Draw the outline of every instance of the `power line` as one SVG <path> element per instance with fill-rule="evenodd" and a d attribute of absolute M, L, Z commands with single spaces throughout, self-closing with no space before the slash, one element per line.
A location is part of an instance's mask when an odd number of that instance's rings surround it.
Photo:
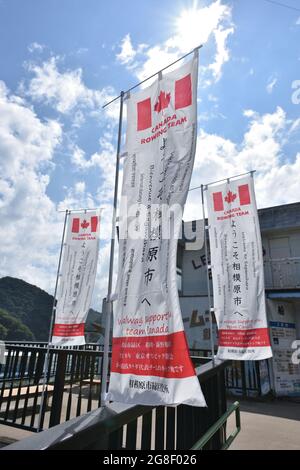
<path fill-rule="evenodd" d="M 282 3 L 275 0 L 263 0 L 269 3 L 274 4 L 278 6 L 279 6 L 292 10 L 299 12 L 300 12 L 300 8 L 294 7 L 293 6 Z"/>

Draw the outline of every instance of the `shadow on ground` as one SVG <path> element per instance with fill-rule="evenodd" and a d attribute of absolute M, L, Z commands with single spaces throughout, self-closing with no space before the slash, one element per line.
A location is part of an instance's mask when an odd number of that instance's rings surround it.
<path fill-rule="evenodd" d="M 245 412 L 259 414 L 293 420 L 300 421 L 300 403 L 293 401 L 289 399 L 277 399 L 267 398 L 261 401 L 255 400 L 244 400 L 237 397 L 236 400 L 239 401 L 241 410 Z M 228 403 L 233 403 L 235 400 L 231 397 L 228 401 Z"/>

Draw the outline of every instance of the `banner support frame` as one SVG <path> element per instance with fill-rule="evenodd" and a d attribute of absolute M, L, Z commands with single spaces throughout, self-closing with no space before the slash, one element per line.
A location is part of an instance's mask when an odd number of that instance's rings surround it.
<path fill-rule="evenodd" d="M 76 212 L 80 212 L 85 211 L 83 212 L 87 213 L 87 211 L 98 211 L 100 210 L 101 212 L 101 207 L 96 207 L 98 208 L 88 208 L 74 209 L 68 210 L 69 216 L 72 213 Z M 64 212 L 65 214 L 66 210 L 59 210 L 56 212 L 60 213 Z"/>
<path fill-rule="evenodd" d="M 116 225 L 116 216 L 118 197 L 119 175 L 120 155 L 121 151 L 122 129 L 123 109 L 124 97 L 125 93 L 122 90 L 120 94 L 119 123 L 116 157 L 115 177 L 114 198 L 113 204 L 112 227 L 111 237 L 109 270 L 107 295 L 105 303 L 105 333 L 104 342 L 103 359 L 100 394 L 100 406 L 105 405 L 107 392 L 106 392 L 108 373 L 109 345 L 110 335 L 111 319 L 113 312 L 112 302 L 111 298 L 112 290 L 113 270 L 114 264 L 115 239 Z"/>
<path fill-rule="evenodd" d="M 119 95 L 103 105 L 102 108 L 103 109 L 105 108 L 114 102 L 118 99 L 121 98 L 121 94 L 123 93 L 123 97 L 129 93 L 134 89 L 138 87 L 150 79 L 153 78 L 158 75 L 158 76 L 165 70 L 174 65 L 185 58 L 193 53 L 198 52 L 203 46 L 203 44 L 197 46 L 189 52 L 185 54 L 176 60 L 146 78 L 128 89 L 124 92 L 121 92 L 120 95 Z"/>
<path fill-rule="evenodd" d="M 207 187 L 212 185 L 215 184 L 220 183 L 226 181 L 229 183 L 229 182 L 235 178 L 242 177 L 240 176 L 245 176 L 250 174 L 253 178 L 253 176 L 256 171 L 257 170 L 252 170 L 241 174 L 235 175 L 231 177 L 224 178 L 219 180 L 208 183 L 209 184 L 202 185 L 205 191 L 206 189 L 207 191 Z M 198 188 L 191 188 L 189 191 L 196 189 Z"/>
<path fill-rule="evenodd" d="M 211 264 L 208 263 L 208 254 L 207 237 L 207 233 L 208 227 L 206 227 L 206 221 L 204 201 L 204 186 L 202 183 L 201 188 L 201 197 L 202 209 L 204 228 L 204 242 L 206 262 L 206 275 L 207 279 L 208 299 L 209 310 L 210 332 L 210 342 L 212 358 L 213 366 L 215 365 L 214 341 L 213 334 L 213 330 L 212 313 L 213 309 L 211 299 L 211 294 L 209 274 L 209 265 L 211 270 Z"/>
<path fill-rule="evenodd" d="M 61 242 L 61 245 L 59 258 L 55 285 L 53 301 L 49 333 L 47 348 L 44 365 L 43 372 L 43 376 L 44 376 L 42 392 L 40 407 L 37 430 L 38 432 L 42 431 L 41 427 L 43 410 L 45 398 L 46 384 L 48 373 L 49 366 L 50 346 L 51 341 L 54 322 L 56 307 L 56 300 L 58 285 L 60 274 L 61 263 L 64 244 L 65 234 L 68 215 L 70 214 L 70 210 L 66 209 L 65 214 L 63 230 Z"/>

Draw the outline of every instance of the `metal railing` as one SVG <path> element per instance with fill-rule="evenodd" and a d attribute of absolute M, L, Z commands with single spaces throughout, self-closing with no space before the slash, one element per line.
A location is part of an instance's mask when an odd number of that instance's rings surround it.
<path fill-rule="evenodd" d="M 37 431 L 39 427 L 46 429 L 98 408 L 100 404 L 100 391 L 102 371 L 103 351 L 102 346 L 95 344 L 89 344 L 84 347 L 71 348 L 50 348 L 49 355 L 49 365 L 46 378 L 44 374 L 44 366 L 47 349 L 43 343 L 36 343 L 6 342 L 5 364 L 0 365 L 0 423 L 32 431 Z M 192 357 L 195 367 L 208 361 L 205 351 L 195 350 Z M 39 414 L 41 414 L 41 422 L 39 423 Z M 109 353 L 109 368 L 111 355 Z M 44 399 L 41 398 L 44 392 Z"/>
<path fill-rule="evenodd" d="M 100 406 L 100 381 L 102 370 L 102 364 L 103 352 L 96 346 L 88 345 L 87 349 L 71 349 L 51 348 L 49 355 L 49 365 L 47 373 L 41 424 L 43 428 L 47 428 L 81 415 Z M 42 399 L 44 376 L 44 363 L 47 349 L 42 345 L 25 345 L 6 343 L 5 365 L 0 365 L 0 423 L 34 431 L 38 429 L 38 421 Z"/>
<path fill-rule="evenodd" d="M 265 282 L 266 288 L 300 288 L 300 257 L 289 257 L 291 258 L 273 259 L 265 259 L 264 264 Z"/>
<path fill-rule="evenodd" d="M 228 409 L 218 420 L 200 439 L 197 443 L 193 445 L 191 450 L 203 450 L 209 444 L 211 440 L 217 433 L 221 431 L 224 435 L 224 441 L 221 450 L 227 450 L 230 446 L 240 431 L 241 430 L 240 409 L 240 404 L 236 400 Z M 232 413 L 235 413 L 235 424 L 236 426 L 233 432 L 227 437 L 226 429 L 227 421 Z"/>
<path fill-rule="evenodd" d="M 233 361 L 230 366 L 226 369 L 225 376 L 226 389 L 233 394 L 237 394 L 244 397 L 251 396 L 260 396 L 261 394 L 259 363 L 259 361 L 252 361 L 254 362 L 247 361 L 247 363 L 243 361 Z"/>
<path fill-rule="evenodd" d="M 207 404 L 206 408 L 181 405 L 175 407 L 128 405 L 113 403 L 100 408 L 22 440 L 9 446 L 3 448 L 3 450 L 44 450 L 48 449 L 67 450 L 101 449 L 110 450 L 123 449 L 146 450 L 183 450 L 192 448 L 219 420 L 227 411 L 224 377 L 224 373 L 227 363 L 221 362 L 214 364 L 210 361 L 196 369 L 196 370 Z M 219 427 L 205 443 L 205 449 L 220 449 L 227 445 L 228 441 L 224 432 L 224 421 Z"/>

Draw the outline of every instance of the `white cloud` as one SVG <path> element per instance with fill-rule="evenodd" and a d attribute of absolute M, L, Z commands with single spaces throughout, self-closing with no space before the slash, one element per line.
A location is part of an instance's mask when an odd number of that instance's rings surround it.
<path fill-rule="evenodd" d="M 18 277 L 43 287 L 49 291 L 55 282 L 55 266 L 57 262 L 57 251 L 61 230 L 61 224 L 55 206 L 46 193 L 49 182 L 49 171 L 55 150 L 60 144 L 62 133 L 61 125 L 57 121 L 49 120 L 44 122 L 39 119 L 32 108 L 28 107 L 23 101 L 9 92 L 4 83 L 0 82 L 0 213 L 2 229 L 0 233 L 1 258 L 0 265 L 0 276 L 9 275 Z"/>
<path fill-rule="evenodd" d="M 278 80 L 275 76 L 274 78 L 270 78 L 268 83 L 266 87 L 267 92 L 270 94 L 272 94 L 274 88 L 277 83 Z"/>
<path fill-rule="evenodd" d="M 217 52 L 215 58 L 215 62 L 208 67 L 213 71 L 213 74 L 216 80 L 218 80 L 221 78 L 221 73 L 223 65 L 229 60 L 229 51 L 226 46 L 227 37 L 234 32 L 234 28 L 232 27 L 224 29 L 219 27 L 214 32 L 217 49 Z"/>
<path fill-rule="evenodd" d="M 140 43 L 135 49 L 128 34 L 124 37 L 121 44 L 121 52 L 117 55 L 117 59 L 135 73 L 140 81 L 177 59 L 183 54 L 194 48 L 211 40 L 215 41 L 216 50 L 213 62 L 206 67 L 202 66 L 202 71 L 210 72 L 216 81 L 220 78 L 223 64 L 229 60 L 229 52 L 227 48 L 227 41 L 228 37 L 234 30 L 231 19 L 231 7 L 222 3 L 218 0 L 207 6 L 199 8 L 196 2 L 191 8 L 183 10 L 177 19 L 175 25 L 175 34 L 171 35 L 165 42 L 150 47 Z"/>
<path fill-rule="evenodd" d="M 104 137 L 99 140 L 100 146 L 100 150 L 94 153 L 88 158 L 84 150 L 75 144 L 73 147 L 71 158 L 72 163 L 78 171 L 85 171 L 96 167 L 100 169 L 103 179 L 101 182 L 101 194 L 106 200 L 110 200 L 112 196 L 112 192 L 114 184 L 115 164 L 115 157 L 116 149 L 109 139 Z"/>
<path fill-rule="evenodd" d="M 84 84 L 82 74 L 82 69 L 78 68 L 74 70 L 67 70 L 62 73 L 59 69 L 60 57 L 52 57 L 40 65 L 35 63 L 27 63 L 27 70 L 32 73 L 33 77 L 30 81 L 27 88 L 23 85 L 24 93 L 33 100 L 38 102 L 42 102 L 52 106 L 58 111 L 63 114 L 67 114 L 79 107 L 93 110 L 99 108 L 115 94 L 113 90 L 109 87 L 99 90 L 94 90 L 89 88 Z"/>
<path fill-rule="evenodd" d="M 84 181 L 80 181 L 76 183 L 75 184 L 75 190 L 77 194 L 81 194 L 85 192 L 86 185 Z"/>
<path fill-rule="evenodd" d="M 123 64 L 127 64 L 133 60 L 137 52 L 134 49 L 131 42 L 130 34 L 129 33 L 122 39 L 121 44 L 121 49 L 120 53 L 118 53 L 116 57 L 118 61 L 119 61 Z"/>
<path fill-rule="evenodd" d="M 194 187 L 248 171 L 256 170 L 255 181 L 257 200 L 259 208 L 300 201 L 300 195 L 299 177 L 300 157 L 299 153 L 291 160 L 287 160 L 284 155 L 284 146 L 288 136 L 298 125 L 297 120 L 293 122 L 287 119 L 286 114 L 279 106 L 274 112 L 261 115 L 251 110 L 245 110 L 244 115 L 249 118 L 249 124 L 241 142 L 235 142 L 215 134 L 210 134 L 201 129 L 198 137 L 196 158 L 191 187 Z M 193 190 L 189 194 L 184 216 L 185 220 L 202 217 L 200 202 L 200 190 Z"/>
<path fill-rule="evenodd" d="M 46 46 L 37 42 L 32 42 L 28 47 L 28 51 L 31 53 L 36 52 L 43 52 Z"/>
<path fill-rule="evenodd" d="M 71 210 L 77 210 L 82 208 L 85 209 L 93 209 L 98 207 L 97 201 L 90 191 L 87 190 L 84 182 L 77 182 L 71 187 L 67 188 L 67 192 L 65 198 L 59 202 L 58 207 L 58 211 L 64 211 L 68 209 Z"/>
<path fill-rule="evenodd" d="M 295 120 L 292 124 L 289 130 L 289 134 L 291 134 L 300 128 L 300 118 L 299 118 Z"/>
<path fill-rule="evenodd" d="M 50 120 L 43 122 L 37 117 L 33 110 L 25 105 L 24 101 L 15 96 L 10 94 L 4 83 L 0 81 L 0 149 L 1 159 L 0 161 L 2 177 L 18 177 L 19 173 L 25 168 L 33 169 L 42 162 L 48 162 L 52 158 L 54 149 L 60 142 L 62 132 L 62 128 L 58 121 Z"/>

